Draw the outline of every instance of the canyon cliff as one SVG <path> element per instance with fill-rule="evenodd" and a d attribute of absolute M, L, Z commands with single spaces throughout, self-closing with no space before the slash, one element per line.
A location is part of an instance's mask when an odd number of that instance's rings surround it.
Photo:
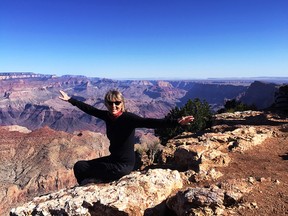
<path fill-rule="evenodd" d="M 94 118 L 83 113 L 69 104 L 58 99 L 60 89 L 77 98 L 100 109 L 104 108 L 103 99 L 106 92 L 111 89 L 117 89 L 121 91 L 126 99 L 126 105 L 129 111 L 145 117 L 164 117 L 170 110 L 176 106 L 182 106 L 190 99 L 198 98 L 202 100 L 206 100 L 214 111 L 222 108 L 226 100 L 230 100 L 236 98 L 248 103 L 253 103 L 260 108 L 266 108 L 272 105 L 274 101 L 273 94 L 277 89 L 278 84 L 268 84 L 260 82 L 235 80 L 222 81 L 216 80 L 186 80 L 172 81 L 150 80 L 116 80 L 96 78 L 89 78 L 82 76 L 66 76 L 58 77 L 51 75 L 42 75 L 30 73 L 2 73 L 0 76 L 0 125 L 19 125 L 32 130 L 38 129 L 47 126 L 52 129 L 70 132 L 81 130 L 89 130 L 97 132 L 104 132 L 103 123 Z"/>
<path fill-rule="evenodd" d="M 87 131 L 71 134 L 59 131 L 55 131 L 47 127 L 31 131 L 26 128 L 15 126 L 1 126 L 0 131 L 1 136 L 0 143 L 0 183 L 1 187 L 0 200 L 0 210 L 6 210 L 8 206 L 15 205 L 15 203 L 20 203 L 39 194 L 44 194 L 52 191 L 56 191 L 62 188 L 71 187 L 76 184 L 72 169 L 75 161 L 85 158 L 94 158 L 106 155 L 108 154 L 108 141 L 106 137 L 101 134 Z"/>

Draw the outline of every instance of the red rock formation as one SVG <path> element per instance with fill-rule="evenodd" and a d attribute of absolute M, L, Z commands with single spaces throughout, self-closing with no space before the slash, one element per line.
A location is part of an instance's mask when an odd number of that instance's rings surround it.
<path fill-rule="evenodd" d="M 64 132 L 55 131 L 47 127 L 42 128 L 32 132 L 26 133 L 15 131 L 9 131 L 12 127 L 1 127 L 0 132 L 1 136 L 0 141 L 0 182 L 1 186 L 0 203 L 1 215 L 11 207 L 27 201 L 37 195 L 59 190 L 60 189 L 74 186 L 76 183 L 72 170 L 74 164 L 77 160 L 84 159 L 91 159 L 108 154 L 108 141 L 106 137 L 101 134 L 87 131 L 71 134 Z M 23 131 L 22 127 L 19 131 Z"/>

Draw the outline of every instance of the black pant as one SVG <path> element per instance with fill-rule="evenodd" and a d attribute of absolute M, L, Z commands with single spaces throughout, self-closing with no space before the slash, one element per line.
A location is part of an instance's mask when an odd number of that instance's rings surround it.
<path fill-rule="evenodd" d="M 85 179 L 90 179 L 90 178 L 99 180 L 105 182 L 113 181 L 118 179 L 125 175 L 129 174 L 132 170 L 134 166 L 131 166 L 115 162 L 115 161 L 111 160 L 110 156 L 105 156 L 107 157 L 103 157 L 91 160 L 85 160 L 76 162 L 73 169 L 74 169 L 74 174 L 77 180 L 78 184 L 82 184 L 80 183 Z"/>

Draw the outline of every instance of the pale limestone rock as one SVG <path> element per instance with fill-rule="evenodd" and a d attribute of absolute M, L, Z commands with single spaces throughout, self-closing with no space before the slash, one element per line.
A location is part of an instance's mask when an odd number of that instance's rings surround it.
<path fill-rule="evenodd" d="M 124 177 L 117 181 L 107 184 L 90 185 L 82 187 L 77 187 L 70 189 L 61 190 L 56 193 L 52 193 L 45 196 L 37 197 L 30 202 L 22 206 L 11 210 L 11 215 L 30 215 L 33 211 L 45 215 L 52 215 L 51 212 L 72 215 L 143 215 L 146 209 L 152 208 L 164 201 L 170 196 L 172 192 L 176 191 L 183 187 L 183 181 L 179 172 L 170 170 L 158 169 L 151 169 L 146 173 L 134 172 Z"/>
<path fill-rule="evenodd" d="M 228 154 L 215 149 L 209 149 L 201 155 L 201 161 L 199 165 L 199 169 L 200 171 L 204 171 L 208 170 L 212 168 L 219 167 L 223 167 L 228 166 L 229 162 L 230 164 L 231 159 L 228 155 Z"/>
<path fill-rule="evenodd" d="M 211 168 L 227 166 L 231 160 L 227 153 L 224 153 L 218 150 L 214 149 L 210 149 L 210 147 L 209 146 L 197 145 L 182 145 L 184 146 L 179 146 L 174 153 L 174 158 L 177 163 L 178 166 L 185 167 L 188 169 L 193 169 L 199 172 L 202 171 L 207 171 L 211 169 Z"/>
<path fill-rule="evenodd" d="M 213 132 L 207 133 L 197 138 L 186 138 L 184 139 L 178 138 L 170 140 L 166 147 L 162 150 L 161 159 L 163 163 L 175 163 L 179 169 L 193 169 L 197 171 L 205 170 L 206 171 L 211 168 L 227 166 L 230 161 L 230 159 L 227 153 L 228 150 L 243 152 L 251 148 L 264 142 L 268 138 L 273 136 L 273 131 L 263 127 L 245 126 L 242 125 L 232 131 L 216 132 L 218 133 Z"/>
<path fill-rule="evenodd" d="M 177 165 L 183 167 L 187 169 L 192 169 L 190 168 L 197 169 L 200 162 L 201 155 L 206 151 L 207 151 L 207 147 L 199 145 L 183 145 L 178 147 L 174 153 L 174 158 L 177 163 Z"/>
<path fill-rule="evenodd" d="M 258 182 L 255 178 L 249 177 L 250 178 L 244 179 L 232 179 L 225 182 L 221 182 L 219 185 L 220 188 L 226 191 L 225 193 L 226 195 L 226 203 L 234 204 L 235 203 L 239 201 L 243 195 L 244 194 L 249 193 Z"/>
<path fill-rule="evenodd" d="M 22 126 L 16 125 L 11 125 L 9 126 L 4 126 L 1 128 L 5 129 L 9 131 L 18 131 L 18 132 L 27 134 L 31 132 L 32 131 L 27 128 Z"/>
<path fill-rule="evenodd" d="M 251 183 L 251 178 L 246 179 L 234 179 L 214 185 L 212 185 L 208 188 L 189 188 L 183 191 L 179 191 L 176 195 L 169 198 L 166 203 L 168 207 L 176 213 L 176 215 L 182 216 L 187 215 L 207 216 L 208 215 L 231 215 L 233 211 L 233 207 L 237 208 L 236 204 L 241 205 L 240 202 L 244 194 L 249 193 L 257 182 Z"/>
<path fill-rule="evenodd" d="M 262 143 L 268 138 L 273 136 L 273 131 L 269 130 L 268 128 L 249 126 L 243 126 L 243 125 L 231 131 L 226 131 L 222 133 L 221 132 L 204 134 L 200 139 L 202 143 L 209 143 L 210 148 L 216 148 L 219 150 L 224 150 L 228 148 L 229 150 L 236 151 L 240 151 L 242 152 Z"/>
<path fill-rule="evenodd" d="M 222 176 L 224 175 L 219 171 L 218 171 L 213 168 L 212 168 L 208 170 L 202 170 L 196 173 L 196 171 L 194 174 L 190 176 L 189 180 L 193 182 L 198 182 L 205 181 L 216 180 Z"/>
<path fill-rule="evenodd" d="M 196 139 L 191 137 L 183 139 L 179 138 L 170 140 L 167 146 L 163 149 L 161 157 L 163 163 L 174 164 L 179 170 L 187 170 L 191 169 L 197 172 L 189 179 L 198 182 L 204 180 L 214 180 L 223 175 L 214 168 L 228 166 L 231 160 L 228 154 L 229 151 L 239 151 L 243 152 L 255 146 L 263 143 L 268 138 L 273 136 L 273 131 L 270 130 L 264 127 L 258 127 L 241 125 L 237 127 L 233 129 L 235 130 L 214 133 L 216 132 L 207 133 L 201 136 Z M 249 115 L 249 112 L 243 114 L 237 113 L 241 116 Z"/>
<path fill-rule="evenodd" d="M 262 143 L 268 138 L 273 136 L 273 131 L 270 130 L 265 128 L 260 128 L 252 127 L 246 126 L 248 127 L 244 127 L 241 129 L 235 130 L 235 133 L 233 134 L 241 138 L 239 140 L 238 138 L 238 143 L 236 149 L 236 151 L 240 151 L 242 152 L 252 148 L 253 147 Z"/>
<path fill-rule="evenodd" d="M 217 187 L 212 188 L 188 188 L 187 190 L 178 192 L 175 196 L 167 200 L 167 206 L 174 211 L 177 215 L 181 216 L 188 215 L 215 215 L 215 209 L 223 208 L 224 198 L 224 191 Z"/>

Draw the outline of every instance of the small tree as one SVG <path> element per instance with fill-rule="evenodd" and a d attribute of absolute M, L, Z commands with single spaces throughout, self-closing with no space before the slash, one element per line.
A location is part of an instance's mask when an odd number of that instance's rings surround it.
<path fill-rule="evenodd" d="M 194 120 L 191 124 L 186 126 L 182 126 L 180 125 L 173 128 L 161 128 L 155 129 L 155 135 L 159 136 L 159 140 L 160 139 L 162 144 L 165 145 L 169 139 L 184 132 L 184 131 L 191 132 L 197 132 L 202 130 L 211 126 L 212 120 L 212 112 L 211 112 L 209 104 L 205 101 L 201 101 L 200 99 L 196 98 L 193 100 L 188 100 L 186 104 L 182 108 L 176 107 L 169 112 L 166 116 L 166 118 L 175 119 L 177 119 L 183 116 L 193 115 L 194 116 Z"/>
<path fill-rule="evenodd" d="M 226 101 L 225 105 L 224 103 L 224 108 L 219 110 L 218 109 L 218 113 L 230 112 L 230 113 L 238 111 L 253 110 L 257 110 L 256 106 L 254 105 L 248 105 L 236 100 L 237 99 L 234 99 Z"/>

